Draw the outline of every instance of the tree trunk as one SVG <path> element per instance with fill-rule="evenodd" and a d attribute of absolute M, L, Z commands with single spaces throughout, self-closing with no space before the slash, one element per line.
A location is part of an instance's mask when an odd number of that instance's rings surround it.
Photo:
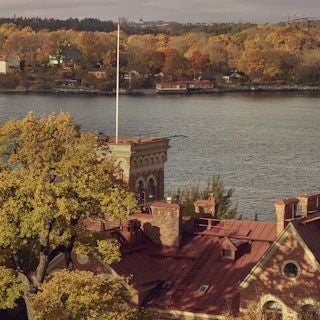
<path fill-rule="evenodd" d="M 32 301 L 31 296 L 32 296 L 32 292 L 35 292 L 35 289 L 32 283 L 24 273 L 19 272 L 19 276 L 22 281 L 22 282 L 24 285 L 24 293 L 23 297 L 26 307 L 28 320 L 32 320 L 34 318 L 34 314 L 32 305 Z"/>
<path fill-rule="evenodd" d="M 23 296 L 25 303 L 27 311 L 27 316 L 28 320 L 33 320 L 34 318 L 34 312 L 32 304 L 32 301 L 30 296 L 31 296 L 29 292 L 25 292 L 24 296 Z"/>
<path fill-rule="evenodd" d="M 36 272 L 34 276 L 34 281 L 36 286 L 39 286 L 44 280 L 46 273 L 48 265 L 48 257 L 45 253 L 41 252 L 40 251 L 39 259 L 39 263 Z"/>

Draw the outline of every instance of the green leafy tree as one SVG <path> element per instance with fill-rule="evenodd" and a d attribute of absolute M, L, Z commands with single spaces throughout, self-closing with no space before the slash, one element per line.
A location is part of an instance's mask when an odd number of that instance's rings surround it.
<path fill-rule="evenodd" d="M 216 213 L 216 218 L 234 218 L 237 213 L 237 206 L 232 207 L 232 197 L 235 190 L 232 188 L 226 189 L 220 175 L 213 175 L 211 180 L 209 180 L 205 188 L 202 189 L 196 184 L 179 189 L 176 193 L 183 204 L 185 209 L 185 212 L 190 215 L 194 215 L 194 207 L 193 203 L 199 199 L 208 199 L 211 195 L 218 203 L 218 207 Z"/>
<path fill-rule="evenodd" d="M 0 259 L 1 263 L 0 276 L 1 281 L 8 284 L 7 292 L 2 291 L 1 302 L 3 307 L 9 308 L 13 306 L 13 300 L 18 297 L 21 290 L 19 279 L 23 282 L 23 293 L 28 311 L 28 317 L 32 318 L 32 298 L 41 288 L 48 276 L 48 268 L 52 260 L 62 253 L 65 258 L 66 265 L 70 265 L 72 249 L 86 254 L 98 253 L 105 262 L 109 263 L 119 259 L 118 244 L 112 240 L 103 240 L 86 230 L 80 222 L 85 218 L 91 216 L 104 218 L 111 213 L 118 218 L 125 217 L 129 209 L 135 206 L 134 196 L 118 180 L 118 170 L 109 157 L 101 156 L 107 147 L 100 145 L 96 135 L 80 132 L 80 127 L 73 124 L 72 116 L 67 113 L 45 117 L 37 117 L 31 113 L 21 120 L 11 120 L 0 127 Z"/>
<path fill-rule="evenodd" d="M 131 320 L 138 319 L 138 315 L 130 300 L 130 295 L 129 291 L 123 284 L 124 279 L 119 279 L 115 278 L 107 279 L 100 275 L 96 275 L 91 272 L 85 271 L 71 271 L 65 270 L 53 274 L 51 278 L 41 286 L 41 291 L 34 297 L 34 308 L 36 312 L 35 320 L 76 320 L 80 319 L 93 320 Z"/>

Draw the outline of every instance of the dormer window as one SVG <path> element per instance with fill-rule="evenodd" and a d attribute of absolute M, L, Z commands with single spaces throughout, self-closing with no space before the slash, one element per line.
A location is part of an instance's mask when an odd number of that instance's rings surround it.
<path fill-rule="evenodd" d="M 232 251 L 229 249 L 223 249 L 222 256 L 225 258 L 231 258 L 232 256 Z"/>

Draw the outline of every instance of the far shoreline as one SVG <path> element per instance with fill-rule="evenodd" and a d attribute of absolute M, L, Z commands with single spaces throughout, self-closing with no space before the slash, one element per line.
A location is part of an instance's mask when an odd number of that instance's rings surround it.
<path fill-rule="evenodd" d="M 215 88 L 209 91 L 196 92 L 192 93 L 173 93 L 167 92 L 157 93 L 155 89 L 144 88 L 131 90 L 125 89 L 120 89 L 120 95 L 129 96 L 189 96 L 210 95 L 212 96 L 224 94 L 243 93 L 253 94 L 260 93 L 298 93 L 313 94 L 317 95 L 320 94 L 320 86 L 300 85 L 283 85 L 279 86 L 265 85 L 249 85 L 251 86 L 231 87 L 221 87 Z M 21 94 L 47 95 L 68 96 L 66 95 L 75 96 L 108 96 L 110 97 L 115 96 L 115 92 L 107 91 L 100 91 L 95 89 L 71 88 L 60 88 L 43 90 L 33 89 L 6 89 L 0 88 L 0 94 Z"/>

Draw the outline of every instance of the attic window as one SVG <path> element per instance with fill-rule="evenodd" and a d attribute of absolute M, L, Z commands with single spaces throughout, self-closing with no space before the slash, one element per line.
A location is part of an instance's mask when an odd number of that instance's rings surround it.
<path fill-rule="evenodd" d="M 294 279 L 298 277 L 300 273 L 300 268 L 298 264 L 294 261 L 287 261 L 283 264 L 282 268 L 282 272 L 285 277 L 290 279 Z"/>
<path fill-rule="evenodd" d="M 167 280 L 168 281 L 164 281 L 162 285 L 163 290 L 164 289 L 168 289 L 172 286 L 172 282 Z"/>
<path fill-rule="evenodd" d="M 209 287 L 209 285 L 201 285 L 199 289 L 199 292 L 203 294 L 204 294 L 208 291 Z"/>
<path fill-rule="evenodd" d="M 232 257 L 232 251 L 229 249 L 223 249 L 223 257 L 229 258 Z"/>

